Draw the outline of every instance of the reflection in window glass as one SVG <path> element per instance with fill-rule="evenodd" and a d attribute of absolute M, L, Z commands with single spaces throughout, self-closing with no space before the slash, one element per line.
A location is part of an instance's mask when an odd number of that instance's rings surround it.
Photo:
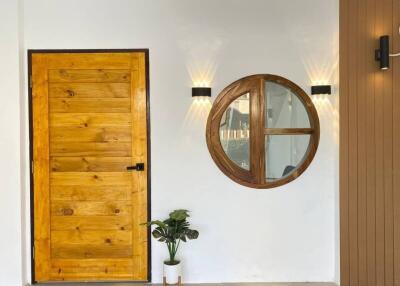
<path fill-rule="evenodd" d="M 265 84 L 265 90 L 266 98 L 265 102 L 266 106 L 265 126 L 268 128 L 309 128 L 310 124 L 308 115 L 304 105 L 297 95 L 292 92 L 286 87 L 274 82 L 266 81 Z"/>
<path fill-rule="evenodd" d="M 225 152 L 230 159 L 241 168 L 248 170 L 250 169 L 249 143 L 250 131 L 250 119 L 249 115 L 250 107 L 250 96 L 248 92 L 233 101 L 226 110 L 223 115 L 220 124 L 220 136 L 221 144 Z"/>
<path fill-rule="evenodd" d="M 290 175 L 297 167 L 302 162 L 306 155 L 310 139 L 310 135 L 267 135 L 265 141 L 266 139 L 266 181 L 272 181 L 277 180 L 283 177 Z"/>

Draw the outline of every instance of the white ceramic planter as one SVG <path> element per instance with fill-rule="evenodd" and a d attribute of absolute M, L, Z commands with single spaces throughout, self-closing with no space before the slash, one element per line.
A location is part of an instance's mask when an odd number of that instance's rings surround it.
<path fill-rule="evenodd" d="M 168 265 L 164 263 L 163 272 L 163 274 L 166 279 L 166 283 L 169 284 L 176 284 L 179 282 L 179 278 L 181 275 L 181 263 L 179 262 L 178 264 L 174 265 Z"/>

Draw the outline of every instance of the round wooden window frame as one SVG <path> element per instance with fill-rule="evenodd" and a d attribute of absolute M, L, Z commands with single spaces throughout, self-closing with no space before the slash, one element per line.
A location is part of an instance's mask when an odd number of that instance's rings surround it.
<path fill-rule="evenodd" d="M 234 181 L 242 185 L 253 188 L 264 189 L 272 188 L 284 185 L 292 181 L 298 177 L 305 171 L 312 161 L 316 153 L 318 147 L 320 135 L 320 128 L 318 115 L 315 107 L 310 97 L 297 85 L 291 81 L 280 76 L 268 74 L 259 74 L 245 77 L 238 80 L 223 89 L 216 99 L 212 107 L 207 121 L 206 134 L 207 145 L 210 153 L 214 161 L 222 172 Z M 219 129 L 222 116 L 225 111 L 234 100 L 248 92 L 250 95 L 250 136 L 249 140 L 250 152 L 250 166 L 249 170 L 245 170 L 237 165 L 230 159 L 222 148 Z M 266 81 L 275 82 L 287 88 L 296 94 L 304 105 L 308 115 L 310 123 L 310 128 L 265 128 L 265 104 L 264 85 Z M 266 181 L 265 176 L 265 136 L 270 135 L 292 135 L 290 134 L 302 135 L 310 135 L 309 145 L 301 163 L 296 168 L 292 173 L 280 179 L 272 181 Z"/>

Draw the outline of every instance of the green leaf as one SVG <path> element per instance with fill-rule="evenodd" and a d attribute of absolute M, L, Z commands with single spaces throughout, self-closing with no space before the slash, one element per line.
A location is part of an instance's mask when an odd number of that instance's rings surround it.
<path fill-rule="evenodd" d="M 159 220 L 154 220 L 156 221 L 151 221 L 147 223 L 148 226 L 155 225 L 156 225 L 162 228 L 166 228 L 167 226 L 165 223 Z"/>
<path fill-rule="evenodd" d="M 162 228 L 157 228 L 153 230 L 152 233 L 153 237 L 157 239 L 161 237 L 165 237 L 165 233 Z"/>
<path fill-rule="evenodd" d="M 176 210 L 175 210 L 169 214 L 170 218 L 177 221 L 181 221 L 187 219 L 185 218 L 189 217 L 188 210 L 180 209 Z"/>
<path fill-rule="evenodd" d="M 191 240 L 193 239 L 197 239 L 199 235 L 199 232 L 196 230 L 190 230 L 190 229 L 186 231 L 186 233 L 187 237 Z"/>

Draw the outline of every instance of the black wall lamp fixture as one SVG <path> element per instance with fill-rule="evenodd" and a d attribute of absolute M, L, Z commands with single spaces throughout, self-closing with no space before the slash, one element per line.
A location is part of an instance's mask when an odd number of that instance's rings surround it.
<path fill-rule="evenodd" d="M 193 87 L 192 90 L 192 97 L 211 97 L 211 88 L 209 87 Z"/>
<path fill-rule="evenodd" d="M 311 86 L 311 93 L 312 95 L 323 94 L 331 94 L 331 85 L 314 85 L 316 86 Z"/>
<path fill-rule="evenodd" d="M 400 56 L 400 53 L 391 54 L 389 50 L 390 42 L 388 34 L 380 37 L 379 41 L 380 45 L 379 49 L 375 50 L 375 60 L 379 62 L 380 64 L 380 68 L 381 70 L 385 70 L 389 69 L 390 65 L 389 57 L 395 57 Z"/>

